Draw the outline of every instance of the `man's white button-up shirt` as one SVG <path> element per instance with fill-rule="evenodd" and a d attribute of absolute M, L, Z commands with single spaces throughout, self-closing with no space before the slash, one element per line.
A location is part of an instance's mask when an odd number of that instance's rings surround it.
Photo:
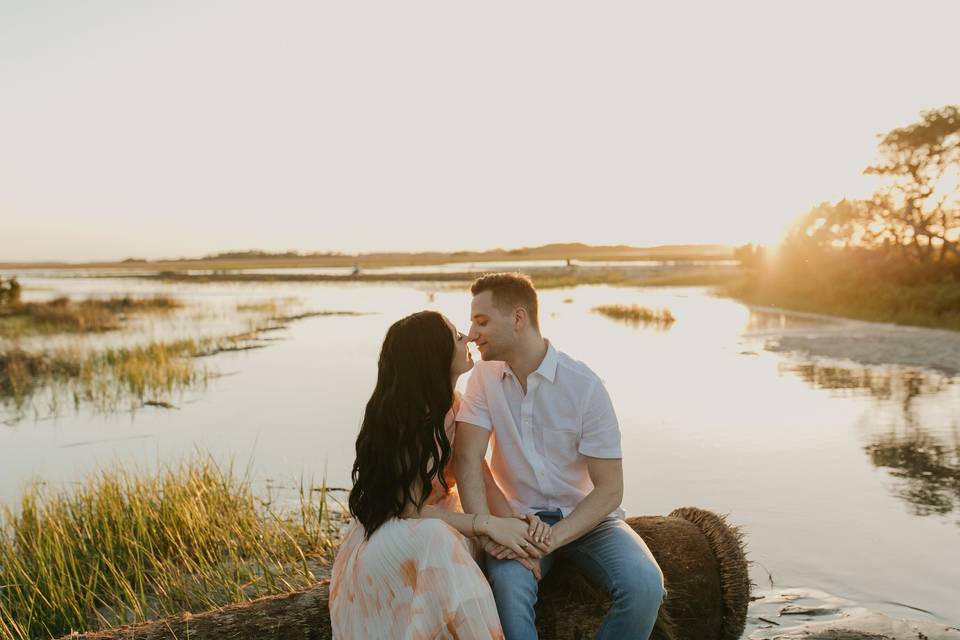
<path fill-rule="evenodd" d="M 493 431 L 490 463 L 491 473 L 515 511 L 522 513 L 559 509 L 566 517 L 594 487 L 588 473 L 586 457 L 617 459 L 622 457 L 618 422 L 608 392 L 599 377 L 584 364 L 555 349 L 548 341 L 546 355 L 538 368 L 528 376 L 526 394 L 507 363 L 500 361 L 482 361 L 475 364 L 460 405 L 457 420 Z M 625 517 L 622 508 L 610 515 Z"/>

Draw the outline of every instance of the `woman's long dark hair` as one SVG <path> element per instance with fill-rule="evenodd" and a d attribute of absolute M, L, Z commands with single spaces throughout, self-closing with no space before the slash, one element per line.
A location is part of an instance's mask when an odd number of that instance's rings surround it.
<path fill-rule="evenodd" d="M 438 476 L 445 490 L 447 486 L 441 472 L 449 459 L 451 448 L 445 429 L 445 416 L 452 407 L 453 393 L 450 370 L 454 348 L 452 331 L 438 312 L 422 311 L 398 320 L 388 330 L 380 353 L 376 386 L 366 407 L 361 428 L 356 443 L 356 457 L 352 471 L 353 487 L 349 496 L 349 510 L 364 527 L 367 539 L 387 520 L 399 516 L 408 502 L 421 508 L 429 494 L 433 479 Z M 421 491 L 418 499 L 414 499 L 412 490 L 415 480 L 419 480 Z"/>

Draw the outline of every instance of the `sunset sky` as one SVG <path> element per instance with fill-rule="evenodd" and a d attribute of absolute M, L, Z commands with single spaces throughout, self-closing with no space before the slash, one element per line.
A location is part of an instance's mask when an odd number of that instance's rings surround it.
<path fill-rule="evenodd" d="M 917 120 L 922 110 L 960 102 L 956 42 L 960 3 L 951 1 L 710 2 L 264 2 L 0 0 L 0 262 L 175 257 L 241 249 L 342 251 L 483 249 L 578 241 L 596 244 L 741 243 L 775 241 L 788 221 L 822 201 L 867 194 L 874 184 L 860 173 L 874 158 L 878 134 Z"/>

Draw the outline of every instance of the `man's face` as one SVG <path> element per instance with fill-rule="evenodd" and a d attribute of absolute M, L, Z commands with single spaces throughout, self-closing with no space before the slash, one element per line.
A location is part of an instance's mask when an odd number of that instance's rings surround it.
<path fill-rule="evenodd" d="M 483 360 L 504 360 L 516 341 L 517 337 L 514 320 L 513 313 L 509 311 L 503 311 L 493 303 L 492 292 L 488 290 L 474 296 L 471 305 L 471 316 L 470 339 L 474 341 Z"/>

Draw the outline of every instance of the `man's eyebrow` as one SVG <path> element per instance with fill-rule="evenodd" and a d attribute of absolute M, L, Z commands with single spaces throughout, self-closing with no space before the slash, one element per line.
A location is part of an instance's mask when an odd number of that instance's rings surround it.
<path fill-rule="evenodd" d="M 472 317 L 472 319 L 484 318 L 485 319 L 489 317 L 484 314 L 477 313 L 479 314 L 474 314 Z"/>

